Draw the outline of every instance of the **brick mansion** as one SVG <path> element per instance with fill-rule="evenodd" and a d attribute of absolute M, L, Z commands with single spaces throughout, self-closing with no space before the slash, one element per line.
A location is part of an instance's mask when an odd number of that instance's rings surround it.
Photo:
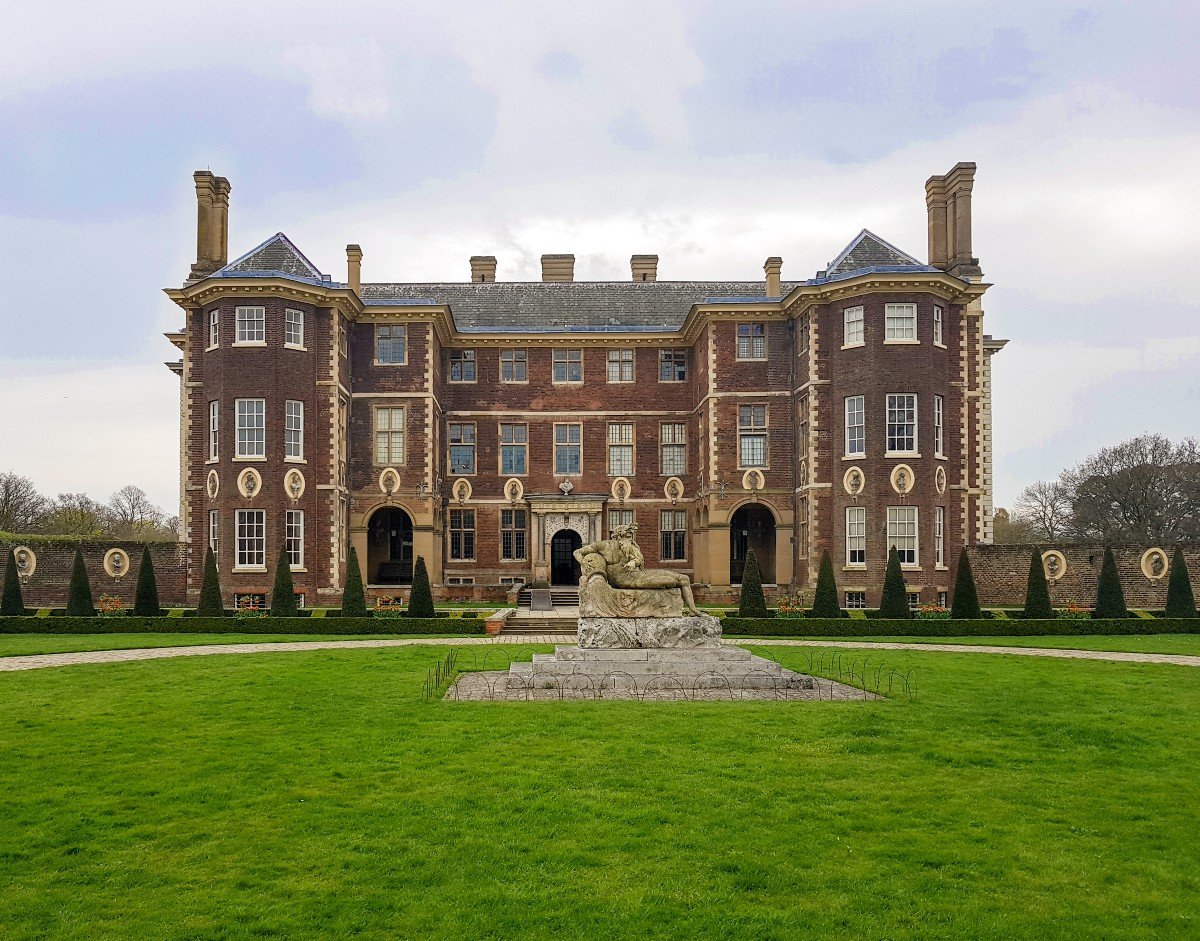
<path fill-rule="evenodd" d="M 287 551 L 297 592 L 311 605 L 336 605 L 353 545 L 367 585 L 390 591 L 411 581 L 416 557 L 423 557 L 438 593 L 490 596 L 536 580 L 575 585 L 574 549 L 631 522 L 648 566 L 687 573 L 703 599 L 730 598 L 753 549 L 765 582 L 786 590 L 812 590 L 823 551 L 831 553 L 845 606 L 877 605 L 889 546 L 897 547 L 913 599 L 935 604 L 950 592 L 961 547 L 990 543 L 992 510 L 990 375 L 992 358 L 1005 344 L 985 334 L 982 271 L 972 252 L 971 209 L 975 164 L 963 163 L 927 181 L 928 261 L 919 260 L 865 229 L 811 278 L 786 279 L 780 257 L 766 258 L 760 279 L 726 281 L 659 281 L 657 255 L 632 255 L 627 282 L 576 281 L 572 254 L 543 255 L 540 282 L 503 281 L 503 258 L 464 258 L 462 282 L 363 281 L 363 250 L 348 244 L 344 279 L 324 274 L 282 232 L 228 261 L 229 182 L 206 171 L 196 172 L 197 258 L 182 286 L 166 291 L 185 313 L 183 329 L 168 335 L 182 356 L 169 367 L 181 377 L 181 520 L 188 570 L 198 572 L 208 546 L 216 552 L 222 585 L 233 594 L 268 594 L 278 554 Z"/>

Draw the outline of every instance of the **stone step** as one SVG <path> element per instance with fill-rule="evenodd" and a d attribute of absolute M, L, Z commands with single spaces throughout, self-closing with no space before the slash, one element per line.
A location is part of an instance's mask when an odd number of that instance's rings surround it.
<path fill-rule="evenodd" d="M 524 618 L 517 616 L 512 616 L 506 620 L 503 629 L 504 634 L 559 634 L 575 636 L 577 632 L 577 620 L 573 618 Z"/>
<path fill-rule="evenodd" d="M 698 648 L 583 648 L 576 646 L 556 646 L 554 656 L 563 661 L 571 660 L 585 662 L 598 660 L 635 662 L 642 661 L 682 662 L 707 662 L 711 660 L 730 661 L 751 661 L 754 655 L 745 648 L 733 646 Z"/>
<path fill-rule="evenodd" d="M 657 675 L 671 675 L 686 679 L 709 673 L 714 673 L 730 678 L 742 678 L 749 674 L 763 674 L 773 677 L 781 677 L 783 670 L 779 663 L 759 658 L 748 661 L 737 661 L 711 660 L 702 662 L 666 661 L 620 661 L 614 660 L 562 661 L 549 654 L 535 654 L 531 666 L 534 675 L 577 675 L 590 676 L 597 679 L 607 675 L 624 673 L 636 677 L 647 677 Z"/>

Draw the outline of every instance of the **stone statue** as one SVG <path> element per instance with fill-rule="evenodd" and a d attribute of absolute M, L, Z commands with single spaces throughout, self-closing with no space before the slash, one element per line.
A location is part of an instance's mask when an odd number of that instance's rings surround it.
<path fill-rule="evenodd" d="M 580 614 L 584 617 L 676 617 L 683 614 L 698 615 L 689 578 L 684 574 L 665 570 L 645 569 L 643 555 L 635 541 L 636 525 L 615 528 L 611 539 L 591 543 L 575 550 L 574 556 L 581 566 L 580 597 Z"/>

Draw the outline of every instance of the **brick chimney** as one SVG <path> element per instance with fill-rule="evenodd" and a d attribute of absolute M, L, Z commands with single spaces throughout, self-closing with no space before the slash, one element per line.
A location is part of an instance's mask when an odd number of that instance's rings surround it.
<path fill-rule="evenodd" d="M 657 255 L 632 255 L 631 260 L 631 268 L 632 280 L 636 282 L 653 282 L 657 280 L 657 265 L 659 260 Z"/>
<path fill-rule="evenodd" d="M 575 258 L 573 254 L 550 254 L 541 256 L 542 282 L 570 282 L 574 280 L 573 271 Z"/>
<path fill-rule="evenodd" d="M 763 265 L 766 278 L 766 297 L 777 298 L 781 296 L 781 277 L 782 259 L 777 256 L 768 257 Z"/>
<path fill-rule="evenodd" d="M 346 247 L 347 267 L 347 284 L 356 294 L 361 294 L 361 263 L 363 255 L 360 245 L 349 243 Z"/>
<path fill-rule="evenodd" d="M 470 260 L 471 274 L 471 281 L 475 283 L 483 283 L 494 282 L 496 277 L 497 261 L 494 256 L 472 256 Z"/>
<path fill-rule="evenodd" d="M 193 174 L 197 201 L 197 250 L 196 259 L 189 274 L 189 280 L 198 280 L 214 272 L 225 265 L 228 260 L 228 213 L 230 185 L 227 179 L 216 176 L 209 170 L 198 170 Z"/>
<path fill-rule="evenodd" d="M 959 162 L 945 175 L 930 177 L 926 184 L 926 197 L 928 221 L 929 264 L 963 277 L 977 277 L 982 275 L 978 260 L 972 253 L 972 220 L 971 204 L 976 165 L 972 162 Z"/>

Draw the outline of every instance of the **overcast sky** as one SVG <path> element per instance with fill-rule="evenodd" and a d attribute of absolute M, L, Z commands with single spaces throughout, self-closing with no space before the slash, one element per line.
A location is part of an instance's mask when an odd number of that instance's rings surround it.
<path fill-rule="evenodd" d="M 160 288 L 181 283 L 195 254 L 193 169 L 207 167 L 231 180 L 231 258 L 281 229 L 324 271 L 343 280 L 345 243 L 361 243 L 365 280 L 467 280 L 470 254 L 498 255 L 500 279 L 537 279 L 541 253 L 574 252 L 577 279 L 627 279 L 630 253 L 659 253 L 661 279 L 759 279 L 765 256 L 782 255 L 785 279 L 812 277 L 864 226 L 923 259 L 926 252 L 923 180 L 963 159 L 977 161 L 973 241 L 991 289 L 985 297 L 987 331 L 1012 342 L 994 363 L 997 504 L 1102 446 L 1147 430 L 1178 437 L 1200 432 L 1200 67 L 1200 3 L 1154 3 L 831 3 L 560 3 L 206 3 L 201 7 L 155 2 L 21 4 L 7 11 L 0 86 L 0 467 L 30 475 L 44 492 L 85 491 L 102 500 L 127 481 L 141 484 L 164 508 L 177 506 L 177 379 L 161 364 L 176 354 L 161 334 L 182 321 Z"/>

